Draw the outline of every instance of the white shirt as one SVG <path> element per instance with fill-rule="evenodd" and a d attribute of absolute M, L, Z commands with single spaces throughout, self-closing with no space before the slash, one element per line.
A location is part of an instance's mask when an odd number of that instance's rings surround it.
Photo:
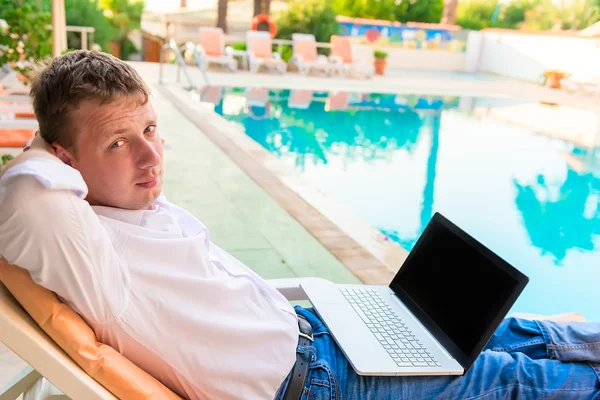
<path fill-rule="evenodd" d="M 190 399 L 272 399 L 295 362 L 298 337 L 297 315 L 285 298 L 251 270 L 211 242 L 208 229 L 189 213 L 160 196 L 150 210 L 133 211 L 107 207 L 91 207 L 84 199 L 88 190 L 79 172 L 47 153 L 32 149 L 24 162 L 9 169 L 0 178 L 0 253 L 7 261 L 27 269 L 35 282 L 54 292 L 85 319 L 95 332 L 98 340 L 111 346 L 177 393 Z"/>

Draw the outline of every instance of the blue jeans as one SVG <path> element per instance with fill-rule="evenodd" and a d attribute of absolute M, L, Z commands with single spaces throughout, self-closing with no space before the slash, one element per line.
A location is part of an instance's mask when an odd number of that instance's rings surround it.
<path fill-rule="evenodd" d="M 306 318 L 313 327 L 314 342 L 312 346 L 298 348 L 299 352 L 310 353 L 311 362 L 301 400 L 335 400 L 432 399 L 477 399 L 481 400 L 496 399 L 600 399 L 600 324 L 584 323 L 559 323 L 508 318 L 500 325 L 495 334 L 469 371 L 463 376 L 395 377 L 370 377 L 357 375 L 329 333 L 325 326 L 313 310 L 296 306 L 296 312 Z M 288 375 L 275 399 L 282 400 L 288 380 Z"/>

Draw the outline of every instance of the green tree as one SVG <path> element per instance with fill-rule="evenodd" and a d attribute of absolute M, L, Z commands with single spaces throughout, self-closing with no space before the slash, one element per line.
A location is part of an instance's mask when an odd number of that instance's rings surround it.
<path fill-rule="evenodd" d="M 444 0 L 422 0 L 418 1 L 401 1 L 395 10 L 396 20 L 402 22 L 418 22 L 437 23 L 441 20 L 444 7 Z"/>
<path fill-rule="evenodd" d="M 457 24 L 466 29 L 479 30 L 490 27 L 492 24 L 492 18 L 497 5 L 497 1 L 479 0 L 474 0 L 464 1 L 464 0 L 459 3 L 457 10 Z"/>
<path fill-rule="evenodd" d="M 504 28 L 513 29 L 520 28 L 526 19 L 528 13 L 535 12 L 538 8 L 541 12 L 545 8 L 543 4 L 545 0 L 514 0 L 501 9 L 500 16 L 496 26 Z"/>
<path fill-rule="evenodd" d="M 228 4 L 228 0 L 218 0 L 217 15 L 217 19 L 216 26 L 220 28 L 226 33 L 228 32 L 227 21 Z"/>
<path fill-rule="evenodd" d="M 500 6 L 500 11 L 496 20 L 493 18 L 498 2 L 496 1 L 489 2 L 485 0 L 461 0 L 457 12 L 457 23 L 467 29 L 477 30 L 490 27 L 496 27 L 512 29 L 545 30 L 555 29 L 557 30 L 582 29 L 592 24 L 600 19 L 600 0 L 567 0 L 559 2 L 548 0 L 512 0 L 508 4 Z"/>
<path fill-rule="evenodd" d="M 94 37 L 94 43 L 99 44 L 105 51 L 109 42 L 118 36 L 118 32 L 104 14 L 104 12 L 100 7 L 99 0 L 65 0 L 66 24 L 70 26 L 83 26 L 95 28 Z M 68 46 L 71 48 L 81 48 L 81 34 L 77 32 L 67 32 L 68 40 Z M 43 9 L 49 13 L 51 12 L 51 0 L 43 0 Z"/>
<path fill-rule="evenodd" d="M 7 64 L 25 76 L 30 72 L 32 63 L 51 55 L 52 49 L 51 31 L 47 28 L 51 23 L 51 15 L 39 7 L 38 0 L 0 0 L 0 19 L 5 20 L 8 25 L 8 31 L 0 31 L 0 66 Z"/>
<path fill-rule="evenodd" d="M 444 5 L 444 0 L 430 0 L 408 1 L 386 0 L 333 0 L 333 8 L 336 13 L 344 16 L 407 22 L 440 22 Z"/>
<path fill-rule="evenodd" d="M 113 25 L 118 31 L 117 39 L 120 44 L 121 59 L 127 59 L 130 54 L 138 51 L 128 38 L 129 33 L 140 28 L 141 22 L 141 17 L 144 7 L 144 0 L 100 0 L 100 7 L 106 10 L 105 14 Z"/>
<path fill-rule="evenodd" d="M 597 7 L 597 1 L 591 0 L 572 0 L 568 2 L 563 1 L 559 3 L 553 3 L 555 12 L 555 25 L 564 30 L 580 30 L 596 22 L 600 19 L 600 13 Z"/>
<path fill-rule="evenodd" d="M 90 26 L 95 28 L 94 38 L 94 42 L 99 44 L 105 51 L 109 42 L 117 37 L 118 33 L 117 29 L 113 27 L 99 6 L 99 0 L 65 0 L 66 14 L 66 21 L 67 25 L 78 26 Z M 72 47 L 80 48 L 80 33 L 69 33 L 69 42 Z"/>
<path fill-rule="evenodd" d="M 253 3 L 253 15 L 255 16 L 260 14 L 264 14 L 269 15 L 270 11 L 271 0 L 254 0 Z"/>
<path fill-rule="evenodd" d="M 330 1 L 316 0 L 293 0 L 289 5 L 288 10 L 280 15 L 276 22 L 278 27 L 277 38 L 284 39 L 291 39 L 293 33 L 309 33 L 313 34 L 318 42 L 330 42 L 330 36 L 337 33 L 338 29 L 338 25 L 336 19 L 336 14 L 333 9 Z"/>
<path fill-rule="evenodd" d="M 544 3 L 540 2 L 540 3 L 532 6 L 531 8 L 525 9 L 524 16 L 524 20 L 516 25 L 515 28 L 537 31 L 549 30 L 553 28 L 556 19 L 553 5 L 549 2 Z"/>
<path fill-rule="evenodd" d="M 441 23 L 450 24 L 456 24 L 456 12 L 458 5 L 458 0 L 445 0 L 444 5 L 442 16 Z"/>

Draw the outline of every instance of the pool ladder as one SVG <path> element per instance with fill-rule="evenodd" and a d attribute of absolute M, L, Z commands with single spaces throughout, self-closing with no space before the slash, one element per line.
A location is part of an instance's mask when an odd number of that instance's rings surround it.
<path fill-rule="evenodd" d="M 205 64 L 202 59 L 200 48 L 201 46 L 188 42 L 178 48 L 175 40 L 171 39 L 161 47 L 159 65 L 159 83 L 163 84 L 163 72 L 164 54 L 168 51 L 172 51 L 175 55 L 178 66 L 177 69 L 177 83 L 179 83 L 181 78 L 181 72 L 182 70 L 187 81 L 189 90 L 197 90 L 198 88 L 194 84 L 186 65 L 184 55 L 190 51 L 195 62 L 202 74 L 205 85 L 210 86 Z"/>

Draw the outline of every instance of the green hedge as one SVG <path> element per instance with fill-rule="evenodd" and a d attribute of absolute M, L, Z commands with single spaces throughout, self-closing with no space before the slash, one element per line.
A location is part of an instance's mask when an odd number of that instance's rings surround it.
<path fill-rule="evenodd" d="M 330 36 L 338 33 L 338 24 L 336 20 L 336 14 L 333 9 L 330 1 L 324 0 L 292 0 L 289 4 L 288 10 L 279 15 L 276 21 L 278 29 L 276 37 L 280 39 L 291 39 L 293 33 L 308 33 L 313 34 L 318 42 L 330 42 Z"/>

